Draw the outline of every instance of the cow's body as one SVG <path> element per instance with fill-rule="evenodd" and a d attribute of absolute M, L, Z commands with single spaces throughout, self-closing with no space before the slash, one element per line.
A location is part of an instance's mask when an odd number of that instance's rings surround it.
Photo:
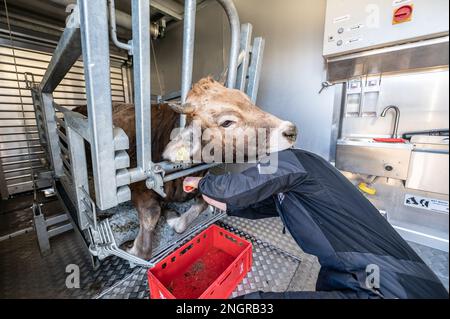
<path fill-rule="evenodd" d="M 241 91 L 227 88 L 210 78 L 204 78 L 194 85 L 188 96 L 186 105 L 156 105 L 152 107 L 152 160 L 156 163 L 166 160 L 173 162 L 180 161 L 180 151 L 183 155 L 181 161 L 191 160 L 196 152 L 200 152 L 208 141 L 202 138 L 199 142 L 193 138 L 196 125 L 202 130 L 202 134 L 208 130 L 215 132 L 213 136 L 221 138 L 211 143 L 215 145 L 223 145 L 228 132 L 232 132 L 239 128 L 245 128 L 254 133 L 262 129 L 270 133 L 264 138 L 258 138 L 255 148 L 261 147 L 263 152 L 274 151 L 279 151 L 293 146 L 297 137 L 297 130 L 294 124 L 280 119 L 263 111 L 258 107 Z M 140 224 L 140 231 L 129 253 L 147 259 L 151 257 L 152 245 L 152 233 L 159 219 L 161 212 L 161 205 L 163 201 L 174 202 L 183 202 L 196 197 L 198 194 L 188 194 L 183 191 L 182 179 L 178 179 L 164 185 L 167 196 L 164 200 L 156 193 L 147 189 L 144 181 L 131 185 L 132 200 L 138 212 Z M 135 112 L 133 105 L 125 104 L 114 104 L 113 109 L 113 124 L 123 129 L 129 137 L 130 143 L 129 153 L 132 167 L 136 167 L 136 145 Z M 206 209 L 207 205 L 199 195 L 196 201 L 186 213 L 179 217 L 173 212 L 168 212 L 167 220 L 170 226 L 178 233 L 184 232 L 197 216 Z M 247 142 L 250 137 L 245 134 L 241 138 L 228 140 L 229 147 L 223 147 L 220 152 L 230 149 L 236 154 L 236 149 L 243 149 L 248 153 L 250 148 Z M 188 119 L 188 126 L 182 130 L 171 140 L 172 130 L 177 127 L 179 113 L 186 114 Z M 75 111 L 87 116 L 87 107 L 78 107 Z"/>
<path fill-rule="evenodd" d="M 164 199 L 154 192 L 146 187 L 145 182 L 135 183 L 130 186 L 132 194 L 132 201 L 139 214 L 140 226 L 139 234 L 130 252 L 143 258 L 149 259 L 151 254 L 151 234 L 157 223 L 161 214 L 161 207 L 164 202 L 184 202 L 195 198 L 197 194 L 188 194 L 183 191 L 181 178 L 173 181 L 165 183 L 164 188 L 167 195 Z M 179 114 L 175 112 L 166 104 L 152 105 L 152 162 L 157 163 L 163 161 L 162 154 L 165 148 L 169 143 L 172 130 L 177 127 L 179 119 Z M 119 127 L 124 130 L 128 137 L 130 142 L 130 146 L 128 151 L 131 167 L 136 167 L 136 137 L 135 114 L 134 104 L 115 103 L 113 106 L 113 123 L 115 127 Z M 183 232 L 192 220 L 208 207 L 201 198 L 197 198 L 196 203 L 188 212 L 184 219 L 179 218 L 172 212 L 168 212 L 171 226 L 178 232 Z M 87 109 L 85 105 L 72 110 L 87 116 Z"/>

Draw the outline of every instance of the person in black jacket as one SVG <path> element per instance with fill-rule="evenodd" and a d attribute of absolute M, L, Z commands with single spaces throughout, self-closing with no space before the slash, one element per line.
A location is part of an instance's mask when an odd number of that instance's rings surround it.
<path fill-rule="evenodd" d="M 203 178 L 190 177 L 185 179 L 185 186 L 197 188 L 208 203 L 225 211 L 230 215 L 250 219 L 259 219 L 279 216 L 298 244 L 305 252 L 317 256 L 321 265 L 321 270 L 317 281 L 316 292 L 254 293 L 244 298 L 372 298 L 449 298 L 448 292 L 438 278 L 363 194 L 335 168 L 321 157 L 303 150 L 291 149 L 278 153 L 278 168 L 274 174 L 265 174 L 261 172 L 262 164 L 256 164 L 242 173 L 219 175 L 208 174 Z"/>

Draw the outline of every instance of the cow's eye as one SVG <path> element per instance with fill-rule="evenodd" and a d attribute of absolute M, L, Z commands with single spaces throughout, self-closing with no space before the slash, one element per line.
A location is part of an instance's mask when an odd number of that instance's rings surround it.
<path fill-rule="evenodd" d="M 224 128 L 227 128 L 234 124 L 235 122 L 230 120 L 226 120 L 228 121 L 224 121 L 223 124 L 222 122 L 220 126 Z"/>

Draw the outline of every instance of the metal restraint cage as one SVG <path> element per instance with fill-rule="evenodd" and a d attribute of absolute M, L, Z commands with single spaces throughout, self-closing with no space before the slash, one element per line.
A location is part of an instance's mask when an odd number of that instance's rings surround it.
<path fill-rule="evenodd" d="M 137 233 L 138 223 L 136 211 L 130 204 L 131 197 L 130 184 L 145 181 L 148 188 L 165 197 L 163 183 L 210 168 L 213 164 L 204 164 L 195 166 L 166 163 L 153 163 L 151 157 L 151 142 L 150 5 L 150 0 L 132 0 L 132 40 L 126 44 L 119 42 L 115 33 L 115 13 L 113 0 L 78 0 L 61 38 L 47 67 L 38 84 L 30 82 L 32 99 L 36 116 L 36 133 L 47 157 L 57 192 L 79 229 L 83 233 L 91 254 L 101 259 L 114 255 L 121 257 L 136 265 L 151 266 L 193 235 L 223 217 L 224 213 L 209 209 L 182 235 L 160 237 L 151 261 L 139 259 L 120 249 L 122 243 L 134 239 Z M 252 44 L 252 26 L 246 23 L 241 27 L 236 8 L 231 0 L 218 0 L 229 18 L 231 30 L 231 44 L 227 86 L 244 90 L 255 102 L 258 89 L 264 43 L 263 38 L 256 38 Z M 115 45 L 127 50 L 133 57 L 133 80 L 136 123 L 137 167 L 131 168 L 128 154 L 129 138 L 121 128 L 113 126 L 112 119 L 113 92 L 111 82 L 110 35 Z M 83 61 L 86 100 L 88 108 L 88 118 L 73 112 L 64 105 L 58 104 L 58 87 L 81 56 Z M 196 0 L 186 0 L 184 18 L 184 34 L 181 103 L 184 103 L 192 84 L 193 57 L 195 32 Z M 90 145 L 92 164 L 93 184 L 89 180 L 85 147 L 86 142 Z M 135 229 L 125 234 L 118 234 L 117 229 Z M 184 126 L 186 119 L 182 117 L 180 125 Z"/>
<path fill-rule="evenodd" d="M 52 56 L 44 51 L 14 48 L 5 45 L 0 47 L 0 186 L 0 194 L 3 199 L 15 194 L 32 190 L 31 165 L 32 163 L 34 172 L 41 176 L 48 171 L 46 155 L 39 138 L 31 94 L 31 90 L 27 86 L 26 79 L 41 82 Z M 82 61 L 77 61 L 69 71 L 53 93 L 54 101 L 68 109 L 81 105 L 86 105 L 86 99 L 83 66 Z M 114 56 L 111 60 L 111 70 L 110 74 L 112 98 L 113 102 L 129 102 L 126 86 L 127 81 L 127 74 L 125 64 L 126 60 Z M 39 187 L 51 186 L 48 179 L 42 178 L 36 181 Z M 57 112 L 56 114 L 60 119 L 63 115 Z"/>

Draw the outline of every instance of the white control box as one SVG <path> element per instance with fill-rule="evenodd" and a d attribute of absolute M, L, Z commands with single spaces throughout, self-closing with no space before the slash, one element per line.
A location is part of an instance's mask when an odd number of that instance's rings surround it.
<path fill-rule="evenodd" d="M 327 0 L 327 6 L 325 26 L 324 49 L 324 57 L 332 57 L 377 48 L 448 35 L 449 31 L 449 0 Z"/>

